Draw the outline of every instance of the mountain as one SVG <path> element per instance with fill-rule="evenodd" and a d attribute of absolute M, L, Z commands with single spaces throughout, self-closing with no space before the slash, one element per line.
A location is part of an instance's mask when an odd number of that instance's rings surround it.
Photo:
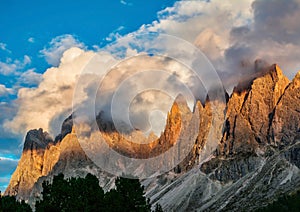
<path fill-rule="evenodd" d="M 289 194 L 300 190 L 300 71 L 291 82 L 284 76 L 278 65 L 273 65 L 263 70 L 256 75 L 238 84 L 225 102 L 210 94 L 203 104 L 199 101 L 195 103 L 194 111 L 190 110 L 183 98 L 179 96 L 174 103 L 168 115 L 164 132 L 158 137 L 151 135 L 146 139 L 139 130 L 133 132 L 129 135 L 142 142 L 135 144 L 129 141 L 115 130 L 113 125 L 104 122 L 101 118 L 101 112 L 97 118 L 98 125 L 107 139 L 109 146 L 120 153 L 137 158 L 148 158 L 161 154 L 181 141 L 192 141 L 192 147 L 179 146 L 181 152 L 185 152 L 191 149 L 176 167 L 168 172 L 159 176 L 145 179 L 141 181 L 152 204 L 159 202 L 165 211 L 189 211 L 193 210 L 208 211 L 226 211 L 255 210 L 274 201 L 284 194 Z M 88 173 L 92 173 L 99 178 L 100 184 L 106 191 L 114 186 L 114 176 L 102 170 L 89 159 L 78 142 L 71 116 L 63 123 L 60 135 L 53 139 L 41 129 L 29 131 L 26 137 L 22 156 L 5 193 L 7 195 L 15 195 L 20 199 L 25 199 L 33 206 L 36 198 L 40 196 L 42 181 L 51 180 L 54 175 L 62 172 L 66 177 L 75 176 L 84 176 Z M 149 138 L 154 142 L 148 143 Z M 121 167 L 123 161 L 119 161 Z"/>

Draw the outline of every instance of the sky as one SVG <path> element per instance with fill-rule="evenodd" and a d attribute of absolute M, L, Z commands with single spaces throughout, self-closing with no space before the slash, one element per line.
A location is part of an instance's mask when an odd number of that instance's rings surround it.
<path fill-rule="evenodd" d="M 24 138 L 28 130 L 41 127 L 55 135 L 63 120 L 72 110 L 72 97 L 74 93 L 77 77 L 88 61 L 95 56 L 96 52 L 101 52 L 106 45 L 123 38 L 127 38 L 136 34 L 153 32 L 172 35 L 191 43 L 204 53 L 215 68 L 225 87 L 229 90 L 240 80 L 252 73 L 258 71 L 258 67 L 276 63 L 281 67 L 290 80 L 300 68 L 300 0 L 247 0 L 241 1 L 237 0 L 229 1 L 219 0 L 173 1 L 169 0 L 151 1 L 132 0 L 96 1 L 43 1 L 26 1 L 2 0 L 0 3 L 2 10 L 0 14 L 0 148 L 0 190 L 4 191 L 21 155 Z M 153 61 L 142 58 L 134 62 L 146 64 L 150 67 L 152 63 L 166 65 L 162 60 Z M 194 85 L 187 76 L 186 71 L 176 70 L 177 75 L 188 84 Z M 140 99 L 143 104 L 155 101 L 151 95 L 143 94 Z M 129 46 L 125 52 L 129 56 L 133 55 L 139 51 Z M 184 50 L 176 42 L 171 44 L 179 53 Z M 176 69 L 176 64 L 168 63 L 170 69 Z M 162 43 L 163 48 L 169 48 L 170 43 Z M 130 66 L 126 63 L 122 70 L 129 70 Z M 86 82 L 84 89 L 93 86 Z M 113 58 L 115 54 L 111 53 L 107 58 Z"/>

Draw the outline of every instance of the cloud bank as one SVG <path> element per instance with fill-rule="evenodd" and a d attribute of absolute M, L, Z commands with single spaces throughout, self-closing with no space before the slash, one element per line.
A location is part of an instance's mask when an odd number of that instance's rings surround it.
<path fill-rule="evenodd" d="M 206 54 L 218 71 L 223 80 L 225 86 L 229 87 L 246 74 L 250 74 L 255 71 L 254 66 L 255 59 L 265 60 L 267 64 L 278 63 L 282 68 L 287 76 L 291 79 L 300 68 L 299 39 L 300 33 L 299 14 L 300 0 L 289 0 L 285 1 L 275 0 L 262 0 L 230 1 L 212 0 L 210 1 L 182 1 L 176 2 L 174 6 L 167 8 L 159 13 L 159 20 L 155 21 L 151 24 L 142 26 L 140 31 L 157 31 L 178 36 L 195 44 Z"/>
<path fill-rule="evenodd" d="M 153 32 L 164 33 L 176 36 L 195 44 L 209 58 L 219 74 L 227 88 L 231 88 L 241 78 L 255 71 L 254 61 L 260 59 L 262 65 L 270 63 L 278 63 L 291 79 L 300 67 L 300 33 L 299 14 L 300 0 L 258 0 L 232 1 L 212 0 L 210 1 L 180 1 L 158 13 L 158 20 L 150 24 L 141 26 L 138 32 Z M 95 54 L 95 52 L 81 50 L 73 46 L 85 48 L 84 44 L 80 42 L 71 35 L 63 35 L 53 39 L 48 46 L 41 51 L 50 65 L 57 66 L 47 70 L 42 77 L 37 77 L 41 84 L 36 88 L 23 88 L 19 90 L 17 102 L 19 109 L 17 114 L 13 119 L 6 122 L 5 127 L 17 133 L 25 133 L 28 129 L 41 127 L 56 133 L 63 119 L 71 113 L 73 93 L 77 78 L 83 68 Z M 151 95 L 146 92 L 135 98 L 135 100 L 150 105 Z M 128 55 L 134 55 L 140 49 L 133 47 L 121 51 Z M 182 48 L 175 43 L 166 43 L 165 46 L 170 46 L 180 55 Z M 135 64 L 148 65 L 153 61 L 140 58 Z M 89 98 L 89 91 L 88 86 L 83 86 L 83 97 Z M 138 125 L 142 125 L 138 117 L 134 122 Z M 187 74 L 176 72 L 184 79 Z M 11 72 L 9 67 L 5 69 L 6 74 Z M 92 83 L 92 79 L 87 77 L 87 82 Z M 115 81 L 110 84 L 116 83 L 118 78 L 114 76 Z M 155 61 L 156 65 L 162 61 Z M 123 71 L 127 69 L 125 64 Z M 139 111 L 135 106 L 134 110 Z M 113 52 L 111 57 L 115 57 Z M 147 125 L 142 127 L 147 129 Z"/>
<path fill-rule="evenodd" d="M 76 79 L 85 65 L 94 54 L 93 52 L 85 52 L 82 50 L 74 47 L 70 49 L 62 56 L 60 65 L 57 67 L 53 67 L 46 70 L 42 77 L 42 80 L 37 88 L 23 88 L 19 89 L 16 102 L 19 106 L 16 116 L 11 120 L 7 120 L 4 125 L 5 128 L 17 133 L 26 133 L 29 129 L 42 128 L 51 131 L 55 134 L 57 133 L 61 123 L 56 123 L 58 129 L 50 129 L 49 123 L 59 115 L 63 114 L 65 119 L 71 112 L 73 92 Z"/>

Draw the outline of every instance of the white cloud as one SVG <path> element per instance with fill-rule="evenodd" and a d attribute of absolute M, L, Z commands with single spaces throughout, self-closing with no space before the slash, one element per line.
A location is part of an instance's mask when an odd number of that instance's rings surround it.
<path fill-rule="evenodd" d="M 24 57 L 23 64 L 21 65 L 25 66 L 31 63 L 31 59 L 28 55 L 24 55 Z"/>
<path fill-rule="evenodd" d="M 39 52 L 45 57 L 45 58 L 49 65 L 58 66 L 60 62 L 60 59 L 65 51 L 70 48 L 73 47 L 85 48 L 84 44 L 79 41 L 73 36 L 69 34 L 65 34 L 65 35 L 58 36 L 54 38 L 50 41 L 49 45 Z"/>
<path fill-rule="evenodd" d="M 73 93 L 76 85 L 80 86 L 79 102 L 85 105 L 94 100 L 93 91 L 97 91 L 99 84 L 99 76 L 95 76 L 100 72 L 99 67 L 103 68 L 107 61 L 114 60 L 112 55 L 108 54 L 95 57 L 96 53 L 92 52 L 86 52 L 78 48 L 74 47 L 64 52 L 59 66 L 50 68 L 43 74 L 42 79 L 37 88 L 23 88 L 19 89 L 17 102 L 19 106 L 16 116 L 11 120 L 6 120 L 4 124 L 4 128 L 16 133 L 24 133 L 31 129 L 40 127 L 54 135 L 58 134 L 62 122 L 72 111 Z M 103 91 L 97 97 L 96 114 L 101 110 L 110 110 L 110 103 L 113 93 L 123 81 L 127 80 L 126 85 L 120 90 L 127 95 L 121 95 L 118 103 L 124 105 L 134 100 L 130 98 L 136 99 L 131 107 L 142 113 L 133 113 L 133 121 L 139 124 L 141 129 L 147 130 L 149 126 L 145 124 L 145 117 L 140 117 L 144 115 L 149 116 L 147 109 L 154 108 L 155 98 L 149 98 L 152 94 L 145 94 L 135 98 L 136 93 L 136 89 L 141 89 L 145 86 L 151 87 L 151 83 L 172 96 L 172 98 L 167 96 L 165 101 L 163 101 L 163 108 L 157 107 L 162 109 L 165 115 L 170 108 L 173 100 L 179 92 L 187 93 L 185 87 L 189 82 L 188 68 L 179 65 L 174 61 L 158 57 L 143 56 L 133 58 L 120 64 L 109 72 L 102 84 Z M 168 70 L 168 72 L 160 73 L 146 72 L 141 75 L 136 75 L 140 72 L 146 70 Z M 88 73 L 84 74 L 83 81 L 77 82 L 79 76 L 88 63 Z M 30 70 L 23 75 L 35 75 L 34 70 Z M 122 114 L 124 111 L 115 110 L 115 114 Z M 181 79 L 183 85 L 176 81 L 177 77 Z M 145 101 L 150 106 L 145 108 Z"/>
<path fill-rule="evenodd" d="M 22 84 L 29 85 L 29 86 L 34 85 L 38 85 L 42 80 L 42 74 L 35 72 L 35 69 L 30 69 L 26 71 L 21 74 L 19 78 L 19 82 Z"/>
<path fill-rule="evenodd" d="M 28 37 L 28 42 L 32 43 L 36 42 L 35 41 L 34 37 L 30 37 L 29 39 Z"/>
<path fill-rule="evenodd" d="M 13 63 L 10 63 L 0 62 L 0 74 L 7 75 L 12 74 L 14 72 L 18 69 L 17 64 Z"/>
<path fill-rule="evenodd" d="M 200 33 L 204 30 L 210 30 L 227 38 L 231 27 L 235 25 L 245 23 L 252 16 L 249 10 L 252 0 L 240 1 L 232 1 L 212 0 L 210 1 L 179 1 L 175 3 L 173 7 L 169 7 L 158 13 L 159 20 L 144 26 L 144 30 L 149 31 L 161 32 L 177 36 L 193 43 Z"/>
<path fill-rule="evenodd" d="M 120 0 L 120 3 L 127 6 L 132 6 L 132 3 L 127 2 L 124 0 Z"/>
<path fill-rule="evenodd" d="M 20 159 L 16 159 L 7 157 L 0 157 L 0 160 L 3 161 L 9 161 L 18 162 L 19 160 Z"/>
<path fill-rule="evenodd" d="M 0 85 L 0 97 L 3 96 L 10 95 L 8 94 L 13 94 L 14 92 L 15 91 L 11 88 L 7 88 L 5 85 L 1 84 Z"/>
<path fill-rule="evenodd" d="M 23 61 L 17 60 L 12 61 L 9 57 L 5 62 L 1 62 L 0 60 L 0 74 L 5 75 L 19 75 L 20 73 L 18 72 L 19 70 L 24 68 L 28 65 L 31 64 L 31 60 L 29 56 L 24 54 Z"/>
<path fill-rule="evenodd" d="M 182 38 L 194 44 L 200 48 L 211 61 L 219 73 L 225 84 L 228 88 L 237 83 L 238 79 L 249 72 L 254 71 L 254 60 L 259 59 L 267 60 L 269 64 L 278 63 L 282 68 L 290 79 L 291 79 L 300 68 L 300 56 L 299 52 L 300 46 L 299 38 L 300 34 L 299 16 L 300 0 L 294 0 L 283 1 L 275 0 L 258 0 L 232 1 L 213 0 L 209 1 L 180 1 L 158 13 L 158 20 L 150 24 L 142 26 L 139 31 L 144 32 L 157 32 L 169 34 Z"/>
<path fill-rule="evenodd" d="M 8 49 L 7 48 L 7 44 L 3 43 L 0 42 L 0 49 L 9 53 L 10 53 L 12 52 Z"/>
<path fill-rule="evenodd" d="M 109 41 L 114 41 L 121 37 L 121 35 L 117 32 L 113 32 L 109 34 L 108 37 L 105 38 L 105 40 L 111 42 Z"/>
<path fill-rule="evenodd" d="M 4 43 L 0 43 L 0 49 L 2 50 L 6 50 L 6 44 Z"/>
<path fill-rule="evenodd" d="M 6 120 L 4 124 L 5 129 L 9 130 L 17 134 L 25 134 L 28 130 L 36 128 L 42 128 L 57 135 L 58 131 L 53 132 L 50 125 L 51 121 L 61 114 L 65 118 L 71 113 L 72 105 L 73 91 L 76 80 L 82 69 L 94 54 L 93 52 L 85 52 L 75 47 L 73 47 L 65 52 L 61 58 L 61 62 L 59 66 L 50 68 L 43 74 L 42 79 L 37 88 L 19 88 L 17 102 L 19 106 L 16 116 L 11 120 Z M 33 70 L 24 73 L 25 76 L 33 76 L 40 78 Z M 56 123 L 56 130 L 60 128 L 60 123 Z"/>
<path fill-rule="evenodd" d="M 124 29 L 126 28 L 123 26 L 119 26 L 119 27 L 111 32 L 105 39 L 105 40 L 111 42 L 109 41 L 114 41 L 121 37 L 123 37 L 118 33 Z"/>

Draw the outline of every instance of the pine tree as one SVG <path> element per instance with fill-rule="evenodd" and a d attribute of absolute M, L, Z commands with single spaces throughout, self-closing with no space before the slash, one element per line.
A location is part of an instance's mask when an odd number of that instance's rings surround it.
<path fill-rule="evenodd" d="M 104 193 L 103 189 L 99 186 L 99 182 L 97 178 L 89 173 L 85 178 L 72 178 L 65 180 L 63 175 L 61 174 L 54 177 L 52 184 L 49 182 L 44 182 L 43 185 L 42 199 L 36 203 L 36 211 L 86 211 L 100 211 L 105 208 L 103 207 L 104 200 Z"/>
<path fill-rule="evenodd" d="M 98 179 L 89 173 L 85 178 L 71 178 L 66 180 L 62 174 L 54 177 L 52 183 L 48 182 L 43 182 L 42 200 L 36 202 L 36 212 L 57 211 L 94 211 L 135 212 L 135 211 L 142 212 L 151 212 L 151 206 L 148 199 L 144 195 L 144 188 L 140 183 L 138 179 L 117 178 L 115 182 L 116 188 L 104 194 L 103 190 L 99 185 Z"/>
<path fill-rule="evenodd" d="M 117 178 L 115 183 L 116 185 L 116 189 L 112 189 L 111 191 L 107 192 L 105 196 L 105 201 L 106 205 L 108 206 L 107 211 L 120 211 L 129 212 L 133 211 L 146 212 L 151 211 L 151 206 L 149 202 L 144 195 L 144 188 L 140 183 L 138 179 L 132 179 L 124 178 L 120 177 L 122 178 Z"/>
<path fill-rule="evenodd" d="M 17 201 L 15 197 L 13 196 L 0 196 L 0 212 L 9 212 L 13 211 L 18 212 L 30 212 L 32 211 L 29 205 L 24 202 L 26 201 L 20 201 L 22 202 Z"/>

